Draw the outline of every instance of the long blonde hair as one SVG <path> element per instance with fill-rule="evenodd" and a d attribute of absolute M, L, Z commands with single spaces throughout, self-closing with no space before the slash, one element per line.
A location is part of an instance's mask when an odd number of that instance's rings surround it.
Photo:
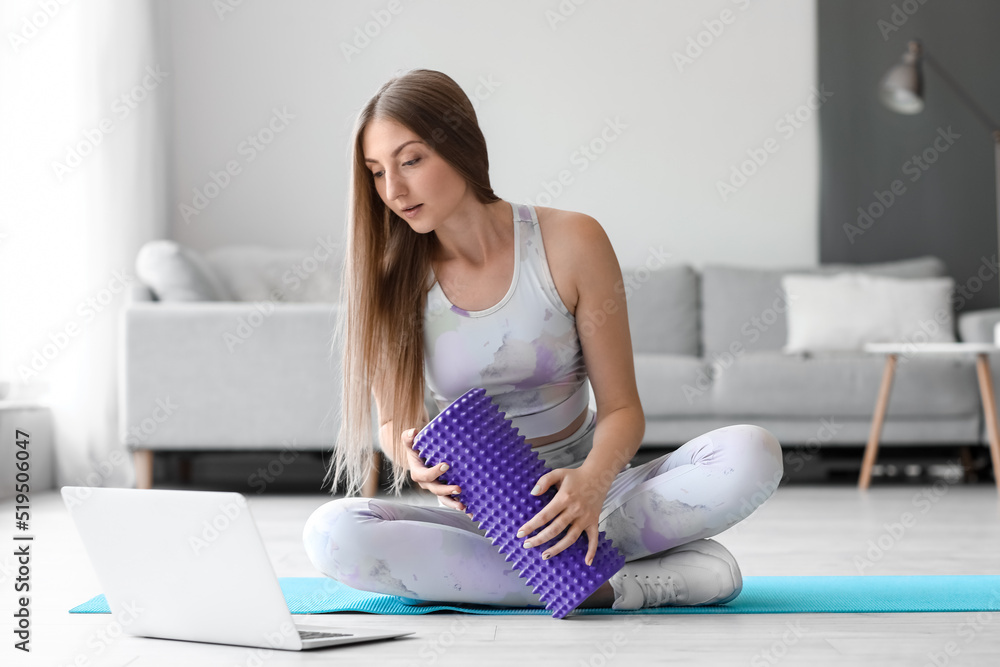
<path fill-rule="evenodd" d="M 419 234 L 382 202 L 370 171 L 365 164 L 362 144 L 364 129 L 375 119 L 393 120 L 415 133 L 463 176 L 478 201 L 485 203 L 500 201 L 489 183 L 487 147 L 471 101 L 455 81 L 439 71 L 416 69 L 388 80 L 360 111 L 353 130 L 350 197 L 340 307 L 331 354 L 341 353 L 342 391 L 339 433 L 324 483 L 332 478 L 331 492 L 335 492 L 342 477 L 346 477 L 346 496 L 358 494 L 371 466 L 373 453 L 372 394 L 375 383 L 391 389 L 392 439 L 389 444 L 393 461 L 391 489 L 398 497 L 408 476 L 407 455 L 401 444 L 402 431 L 426 424 L 423 341 L 423 324 L 432 254 L 438 240 L 434 233 Z"/>

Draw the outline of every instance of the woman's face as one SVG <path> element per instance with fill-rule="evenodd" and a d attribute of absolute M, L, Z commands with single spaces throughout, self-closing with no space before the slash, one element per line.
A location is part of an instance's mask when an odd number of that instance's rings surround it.
<path fill-rule="evenodd" d="M 389 119 L 377 119 L 370 122 L 363 132 L 362 141 L 363 154 L 378 193 L 385 204 L 420 234 L 432 231 L 458 208 L 466 194 L 468 185 L 464 178 L 434 150 L 409 129 Z M 405 208 L 419 206 L 408 214 Z"/>

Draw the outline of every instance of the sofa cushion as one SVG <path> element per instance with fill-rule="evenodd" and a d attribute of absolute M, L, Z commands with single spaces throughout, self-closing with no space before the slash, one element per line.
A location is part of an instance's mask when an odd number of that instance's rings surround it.
<path fill-rule="evenodd" d="M 703 361 L 699 358 L 686 355 L 658 354 L 638 354 L 634 355 L 637 387 L 644 413 L 649 419 L 712 414 L 712 383 Z"/>
<path fill-rule="evenodd" d="M 951 295 L 955 286 L 952 278 L 903 279 L 859 273 L 847 272 L 833 275 L 786 274 L 780 282 L 788 298 L 787 315 L 788 338 L 783 350 L 787 352 L 823 350 L 851 350 L 862 351 L 865 344 L 886 342 L 943 343 L 955 342 Z"/>
<path fill-rule="evenodd" d="M 934 256 L 877 264 L 831 264 L 814 267 L 765 269 L 724 265 L 704 265 L 701 277 L 701 325 L 704 355 L 729 351 L 732 345 L 747 351 L 781 350 L 787 341 L 786 308 L 787 298 L 781 286 L 781 278 L 787 273 L 828 274 L 850 271 L 905 278 L 927 278 L 947 275 L 944 262 Z"/>
<path fill-rule="evenodd" d="M 748 417 L 765 416 L 794 418 L 831 416 L 872 418 L 885 364 L 885 355 L 859 352 L 831 352 L 789 355 L 779 351 L 745 353 L 717 363 L 712 390 L 713 408 L 717 414 Z M 974 361 L 967 357 L 908 356 L 899 355 L 887 412 L 887 417 L 948 417 L 979 414 L 979 400 Z"/>
<path fill-rule="evenodd" d="M 651 270 L 643 266 L 622 269 L 627 305 L 629 324 L 634 353 L 678 354 L 695 356 L 699 355 L 698 275 L 689 265 L 672 265 Z"/>
<path fill-rule="evenodd" d="M 340 262 L 332 253 L 290 249 L 281 249 L 263 246 L 242 245 L 221 247 L 205 253 L 206 259 L 230 290 L 237 301 L 252 302 L 266 301 L 287 302 L 336 302 L 339 297 L 339 274 Z"/>
<path fill-rule="evenodd" d="M 170 240 L 154 240 L 146 243 L 141 247 L 137 255 L 135 268 L 138 279 L 151 289 L 157 299 L 163 301 L 230 301 L 234 297 L 212 268 L 198 252 Z"/>

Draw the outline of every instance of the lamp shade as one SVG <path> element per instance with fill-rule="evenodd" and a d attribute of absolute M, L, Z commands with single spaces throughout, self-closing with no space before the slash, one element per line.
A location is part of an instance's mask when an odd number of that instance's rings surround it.
<path fill-rule="evenodd" d="M 879 85 L 879 92 L 880 98 L 884 105 L 897 113 L 914 114 L 921 112 L 924 106 L 923 95 L 923 78 L 921 52 L 919 42 L 914 41 L 909 43 L 909 50 L 903 57 L 902 63 L 890 68 Z"/>

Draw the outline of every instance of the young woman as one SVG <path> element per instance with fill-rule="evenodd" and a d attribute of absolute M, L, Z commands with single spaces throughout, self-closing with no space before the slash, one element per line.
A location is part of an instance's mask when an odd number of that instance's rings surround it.
<path fill-rule="evenodd" d="M 524 606 L 543 606 L 455 497 L 462 489 L 436 481 L 447 464 L 428 469 L 412 447 L 415 433 L 429 420 L 423 399 L 428 388 L 440 410 L 472 387 L 482 387 L 552 470 L 538 480 L 537 493 L 558 489 L 550 503 L 522 527 L 526 548 L 540 548 L 553 557 L 585 534 L 588 564 L 595 554 L 599 529 L 625 554 L 626 565 L 582 605 L 633 609 L 663 605 L 695 605 L 727 602 L 739 594 L 743 582 L 735 558 L 711 537 L 743 519 L 768 497 L 782 474 L 781 446 L 771 433 L 754 425 L 735 425 L 711 431 L 644 465 L 630 467 L 646 427 L 637 391 L 621 270 L 608 238 L 597 220 L 584 214 L 502 200 L 490 187 L 486 144 L 470 101 L 453 79 L 437 71 L 415 70 L 389 80 L 363 108 L 355 125 L 348 243 L 337 341 L 343 350 L 343 394 L 341 427 L 330 472 L 334 489 L 343 477 L 350 497 L 360 490 L 372 460 L 371 396 L 375 396 L 382 452 L 392 461 L 392 491 L 398 496 L 406 476 L 437 497 L 439 506 L 415 506 L 387 499 L 343 497 L 316 509 L 304 528 L 304 545 L 313 564 L 323 573 L 357 589 L 399 596 L 405 600 Z M 590 408 L 589 386 L 593 389 L 597 411 Z"/>

